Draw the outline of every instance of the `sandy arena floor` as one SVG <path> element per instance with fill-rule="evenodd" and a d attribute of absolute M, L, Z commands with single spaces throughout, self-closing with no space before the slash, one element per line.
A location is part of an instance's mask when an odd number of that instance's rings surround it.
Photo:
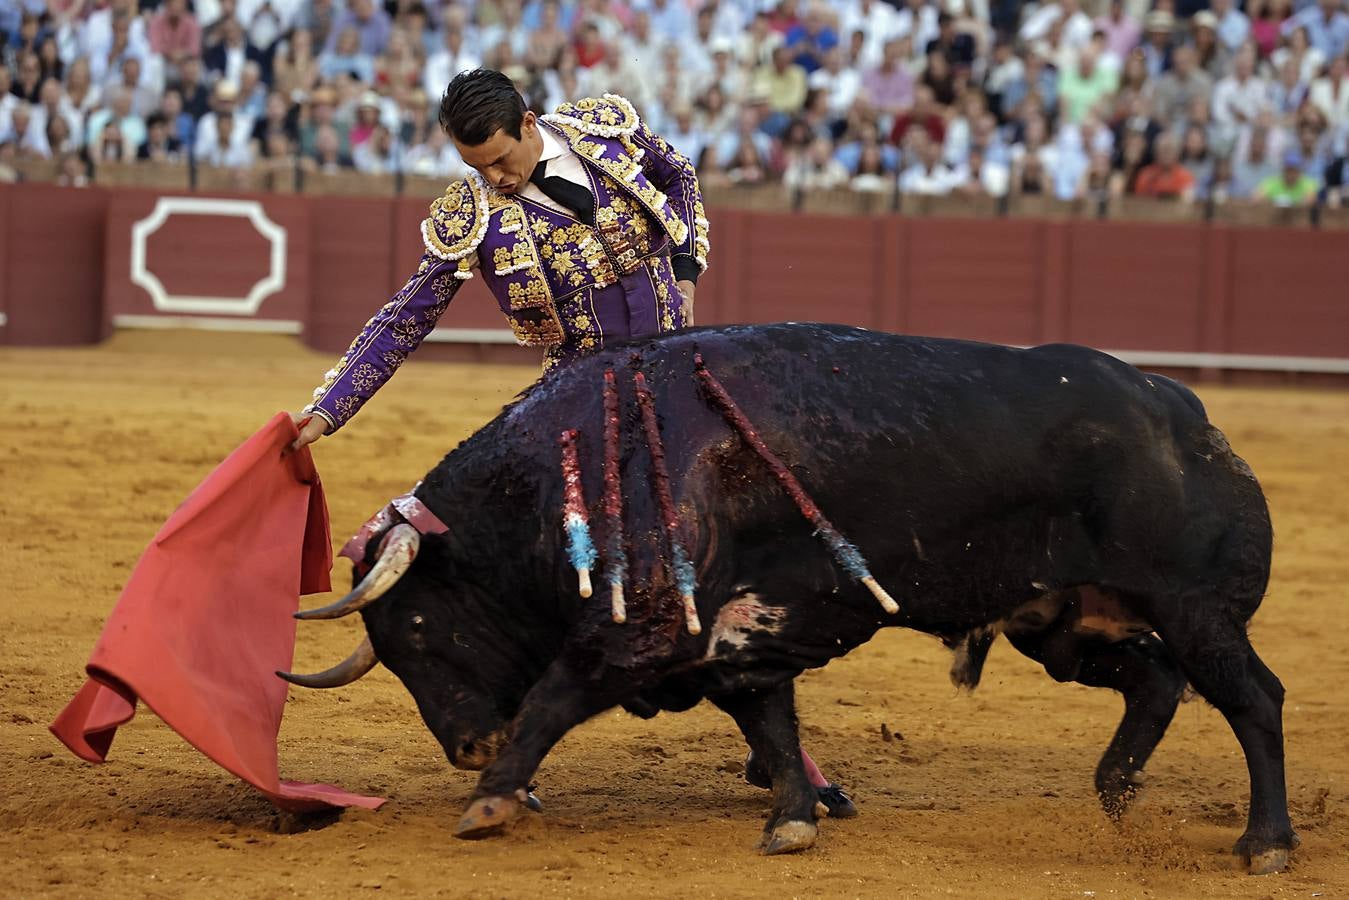
<path fill-rule="evenodd" d="M 768 800 L 737 775 L 745 750 L 728 718 L 708 707 L 644 722 L 615 711 L 576 729 L 549 757 L 539 775 L 547 814 L 529 817 L 502 838 L 466 844 L 449 837 L 474 776 L 450 768 L 399 683 L 382 667 L 354 686 L 328 693 L 293 690 L 281 738 L 282 777 L 324 781 L 392 798 L 381 812 L 353 811 L 322 830 L 283 834 L 268 803 L 191 749 L 145 709 L 117 738 L 107 764 L 94 767 L 71 757 L 45 728 L 83 681 L 82 666 L 130 568 L 161 523 L 216 462 L 279 409 L 299 406 L 331 360 L 282 337 L 125 333 L 97 350 L 0 350 L 0 528 L 6 563 L 0 621 L 0 858 L 8 860 L 0 893 L 9 896 L 351 896 L 362 892 L 503 898 L 538 895 L 730 897 L 767 896 L 1201 897 L 1344 896 L 1349 893 L 1349 624 L 1344 591 L 1349 578 L 1349 393 L 1211 389 L 1201 392 L 1213 418 L 1260 476 L 1272 504 L 1277 537 L 1274 581 L 1252 631 L 1257 648 L 1289 689 L 1285 715 L 1292 815 L 1304 841 L 1288 873 L 1258 879 L 1239 874 L 1228 851 L 1244 823 L 1248 778 L 1235 740 L 1221 716 L 1198 701 L 1184 706 L 1149 767 L 1150 787 L 1120 829 L 1106 822 L 1091 791 L 1091 772 L 1122 711 L 1116 694 L 1058 684 L 1004 643 L 995 646 L 982 687 L 972 696 L 957 696 L 947 681 L 948 654 L 928 636 L 894 630 L 798 684 L 805 741 L 827 772 L 856 792 L 861 818 L 822 824 L 818 847 L 802 856 L 769 859 L 752 853 Z M 401 492 L 534 376 L 525 368 L 451 366 L 422 362 L 406 368 L 348 430 L 316 447 L 338 542 L 391 496 Z M 358 640 L 359 622 L 301 624 L 296 667 L 314 671 L 340 659 Z"/>

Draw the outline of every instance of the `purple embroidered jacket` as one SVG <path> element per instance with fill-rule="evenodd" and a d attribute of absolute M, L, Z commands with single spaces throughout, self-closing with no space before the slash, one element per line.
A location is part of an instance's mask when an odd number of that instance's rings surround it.
<path fill-rule="evenodd" d="M 380 388 L 434 327 L 462 282 L 472 277 L 475 262 L 521 345 L 545 347 L 545 367 L 600 348 L 607 339 L 662 333 L 682 326 L 682 299 L 676 280 L 694 280 L 707 263 L 708 225 L 692 163 L 645 127 L 628 101 L 615 95 L 565 104 L 539 120 L 580 157 L 595 198 L 594 226 L 527 198 L 499 194 L 475 173 L 451 184 L 421 225 L 426 252 L 414 276 L 367 324 L 315 393 L 315 401 L 305 410 L 323 416 L 336 431 Z"/>

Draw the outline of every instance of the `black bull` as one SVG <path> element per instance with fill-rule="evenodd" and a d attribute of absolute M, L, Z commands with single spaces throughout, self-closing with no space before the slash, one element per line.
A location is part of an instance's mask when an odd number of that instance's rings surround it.
<path fill-rule="evenodd" d="M 347 681 L 380 660 L 402 680 L 453 764 L 484 769 L 456 833 L 482 835 L 514 816 L 545 753 L 573 726 L 618 704 L 648 716 L 710 700 L 733 717 L 772 784 L 773 804 L 762 845 L 772 853 L 811 845 L 818 801 L 799 758 L 792 679 L 864 643 L 882 626 L 903 626 L 939 636 L 958 649 L 955 678 L 972 686 L 992 636 L 1000 631 L 1059 680 L 1112 688 L 1125 696 L 1125 715 L 1096 772 L 1097 789 L 1109 814 L 1122 813 L 1188 682 L 1225 716 L 1245 752 L 1251 783 L 1249 826 L 1235 847 L 1255 872 L 1281 869 L 1297 840 L 1287 813 L 1281 717 L 1283 688 L 1248 642 L 1246 630 L 1269 580 L 1272 533 L 1262 489 L 1187 388 L 1083 347 L 1054 345 L 1024 350 L 968 342 L 887 335 L 837 326 L 777 325 L 693 330 L 605 351 L 548 376 L 434 467 L 416 494 L 451 530 L 382 551 L 404 559 L 390 574 L 372 540 L 366 560 L 381 590 L 357 589 L 328 614 L 361 609 L 369 639 L 366 651 L 331 671 L 325 686 Z M 617 370 L 623 405 L 624 532 L 630 558 L 627 624 L 612 622 L 606 594 L 583 601 L 565 552 L 557 437 L 578 428 L 584 486 L 602 547 L 602 385 L 608 368 Z M 856 544 L 901 608 L 892 616 L 837 564 L 766 467 L 710 404 L 693 376 L 698 352 L 840 532 Z M 689 634 L 664 559 L 665 543 L 633 393 L 634 370 L 653 384 L 674 498 L 697 571 L 700 635 Z"/>

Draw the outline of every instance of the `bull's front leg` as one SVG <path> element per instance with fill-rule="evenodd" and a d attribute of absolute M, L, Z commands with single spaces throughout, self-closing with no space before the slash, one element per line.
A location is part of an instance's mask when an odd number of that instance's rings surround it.
<path fill-rule="evenodd" d="M 792 681 L 787 681 L 777 687 L 757 690 L 746 690 L 713 698 L 715 703 L 734 718 L 744 735 L 756 760 L 767 772 L 772 785 L 773 806 L 758 847 L 766 854 L 779 854 L 807 849 L 814 844 L 817 834 L 815 820 L 827 813 L 808 777 L 800 750 Z"/>
<path fill-rule="evenodd" d="M 631 690 L 625 686 L 619 694 L 576 675 L 565 654 L 553 662 L 545 673 L 526 695 L 517 714 L 508 727 L 508 739 L 493 762 L 484 769 L 469 803 L 455 830 L 455 836 L 463 838 L 478 838 L 494 833 L 511 820 L 529 800 L 528 785 L 547 753 L 573 727 L 620 702 Z M 623 679 L 606 679 L 606 683 L 618 683 Z"/>

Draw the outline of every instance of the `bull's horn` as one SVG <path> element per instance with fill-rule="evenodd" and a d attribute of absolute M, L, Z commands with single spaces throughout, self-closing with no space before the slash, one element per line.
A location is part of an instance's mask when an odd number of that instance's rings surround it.
<path fill-rule="evenodd" d="M 399 524 L 389 531 L 380 546 L 379 557 L 372 569 L 349 594 L 327 606 L 294 614 L 295 618 L 303 620 L 328 619 L 338 618 L 359 610 L 375 601 L 390 589 L 407 572 L 419 549 L 420 533 L 409 524 Z"/>
<path fill-rule="evenodd" d="M 279 677 L 293 684 L 310 688 L 330 688 L 344 686 L 357 680 L 369 672 L 379 661 L 367 635 L 349 657 L 337 665 L 322 672 L 314 674 L 297 674 L 281 671 L 275 672 Z"/>

